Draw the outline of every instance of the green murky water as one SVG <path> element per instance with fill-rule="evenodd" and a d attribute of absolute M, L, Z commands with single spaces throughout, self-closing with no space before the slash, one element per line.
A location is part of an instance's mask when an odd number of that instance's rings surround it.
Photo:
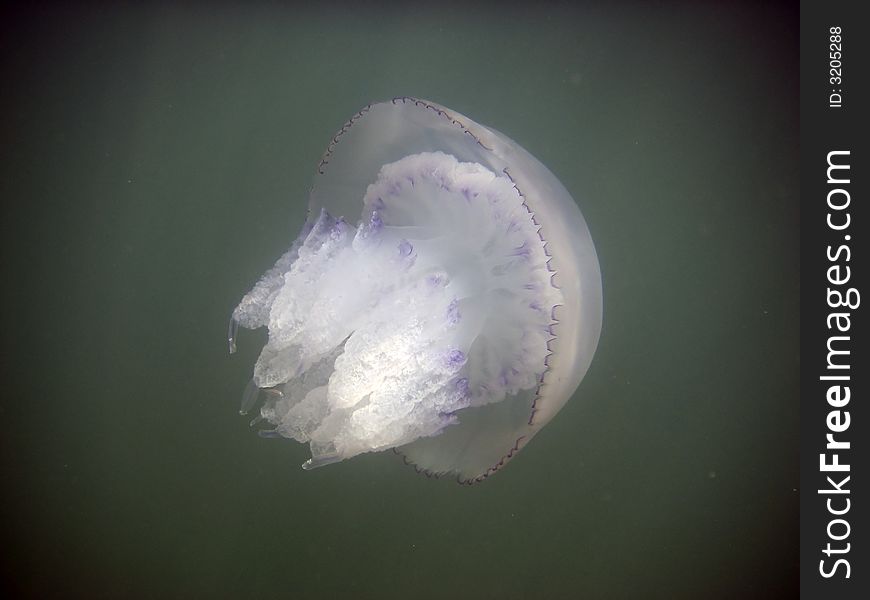
<path fill-rule="evenodd" d="M 273 7 L 172 10 L 47 9 L 3 20 L 0 173 L 3 293 L 2 510 L 5 585 L 27 596 L 54 594 L 115 597 L 474 598 L 750 598 L 794 591 L 797 576 L 799 332 L 797 31 L 795 10 L 626 5 L 581 9 L 344 7 L 308 13 Z M 576 397 L 502 474 L 471 488 L 420 478 L 391 453 L 368 455 L 312 472 L 301 471 L 306 447 L 257 438 L 235 411 L 261 338 L 248 334 L 231 360 L 224 341 L 228 314 L 244 292 L 286 247 L 304 219 L 307 190 L 317 161 L 333 132 L 365 103 L 398 95 L 427 97 L 507 133 L 547 164 L 578 200 L 596 241 L 604 279 L 605 321 L 599 352 Z"/>

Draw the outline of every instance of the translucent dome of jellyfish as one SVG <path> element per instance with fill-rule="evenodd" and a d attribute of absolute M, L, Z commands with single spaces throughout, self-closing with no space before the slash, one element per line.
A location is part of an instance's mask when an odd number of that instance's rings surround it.
<path fill-rule="evenodd" d="M 258 418 L 263 436 L 289 438 L 310 445 L 311 457 L 302 468 L 311 469 L 368 452 L 394 449 L 419 471 L 428 475 L 453 474 L 462 483 L 481 481 L 500 469 L 549 422 L 573 394 L 587 371 L 598 342 L 602 317 L 601 276 L 592 239 L 578 206 L 554 174 L 509 137 L 433 102 L 404 97 L 364 107 L 335 134 L 317 168 L 306 222 L 299 236 L 233 311 L 228 338 L 233 353 L 238 328 L 268 327 L 268 335 L 241 403 L 243 415 L 264 399 Z"/>

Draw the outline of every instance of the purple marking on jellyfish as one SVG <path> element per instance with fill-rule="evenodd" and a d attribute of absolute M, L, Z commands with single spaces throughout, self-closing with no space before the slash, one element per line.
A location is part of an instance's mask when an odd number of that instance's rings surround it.
<path fill-rule="evenodd" d="M 535 283 L 528 283 L 523 286 L 524 289 L 534 291 L 539 289 L 539 286 Z"/>
<path fill-rule="evenodd" d="M 542 311 L 542 307 L 539 301 L 535 300 L 528 304 L 530 308 L 536 311 Z"/>
<path fill-rule="evenodd" d="M 370 231 L 375 232 L 381 230 L 384 224 L 378 210 L 373 210 L 370 221 Z"/>
<path fill-rule="evenodd" d="M 449 368 L 457 370 L 463 366 L 466 361 L 466 357 L 465 353 L 457 349 L 449 351 L 446 357 L 446 363 Z"/>
<path fill-rule="evenodd" d="M 332 226 L 330 230 L 330 238 L 334 240 L 338 240 L 344 237 L 348 231 L 349 227 L 343 217 L 339 217 Z"/>
<path fill-rule="evenodd" d="M 457 299 L 453 299 L 448 306 L 447 311 L 447 317 L 449 325 L 454 325 L 459 322 L 461 318 L 461 314 L 459 310 L 459 303 Z"/>
<path fill-rule="evenodd" d="M 459 394 L 464 398 L 469 397 L 469 383 L 467 378 L 460 378 L 456 383 L 456 389 Z"/>
<path fill-rule="evenodd" d="M 458 417 L 451 413 L 446 413 L 439 416 L 439 422 L 435 431 L 432 435 L 438 435 L 443 432 L 444 429 L 455 424 L 459 423 Z M 430 472 L 422 470 L 418 472 L 425 472 L 428 478 L 436 474 L 431 474 Z"/>
<path fill-rule="evenodd" d="M 528 246 L 527 241 L 523 241 L 522 245 L 514 249 L 514 251 L 509 255 L 514 256 L 518 256 L 527 259 L 531 256 L 531 250 Z"/>
<path fill-rule="evenodd" d="M 404 239 L 402 239 L 398 245 L 398 249 L 401 256 L 406 257 L 410 255 L 413 250 L 413 247 L 411 243 Z"/>
<path fill-rule="evenodd" d="M 426 283 L 433 287 L 443 287 L 446 283 L 446 277 L 441 273 L 434 273 L 436 274 L 431 274 L 426 277 Z"/>

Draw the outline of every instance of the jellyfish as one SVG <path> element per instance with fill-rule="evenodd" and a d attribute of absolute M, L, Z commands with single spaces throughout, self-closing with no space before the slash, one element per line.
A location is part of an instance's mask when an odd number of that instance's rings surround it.
<path fill-rule="evenodd" d="M 364 107 L 335 134 L 319 163 L 310 195 L 308 217 L 298 237 L 233 310 L 227 340 L 234 353 L 238 328 L 268 328 L 268 336 L 242 400 L 242 415 L 263 401 L 256 419 L 262 436 L 292 439 L 310 446 L 311 458 L 301 466 L 311 469 L 374 451 L 392 450 L 428 476 L 455 475 L 462 484 L 483 481 L 513 458 L 575 393 L 589 366 L 598 342 L 602 318 L 601 276 L 595 249 L 583 215 L 566 189 L 543 164 L 505 135 L 433 102 L 403 96 Z"/>

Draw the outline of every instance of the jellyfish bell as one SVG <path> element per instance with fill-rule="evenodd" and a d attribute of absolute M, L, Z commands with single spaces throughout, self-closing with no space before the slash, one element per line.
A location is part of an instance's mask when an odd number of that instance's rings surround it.
<path fill-rule="evenodd" d="M 598 342 L 602 317 L 601 279 L 597 257 L 586 223 L 569 193 L 547 168 L 507 136 L 432 102 L 405 97 L 367 106 L 348 121 L 332 139 L 317 169 L 305 227 L 291 247 L 240 302 L 230 321 L 229 348 L 233 353 L 237 328 L 267 327 L 269 335 L 242 401 L 243 414 L 265 397 L 257 421 L 270 424 L 261 434 L 309 443 L 312 456 L 302 467 L 313 468 L 367 452 L 394 449 L 421 472 L 431 475 L 455 474 L 461 482 L 481 481 L 503 466 L 563 407 L 585 376 Z"/>

